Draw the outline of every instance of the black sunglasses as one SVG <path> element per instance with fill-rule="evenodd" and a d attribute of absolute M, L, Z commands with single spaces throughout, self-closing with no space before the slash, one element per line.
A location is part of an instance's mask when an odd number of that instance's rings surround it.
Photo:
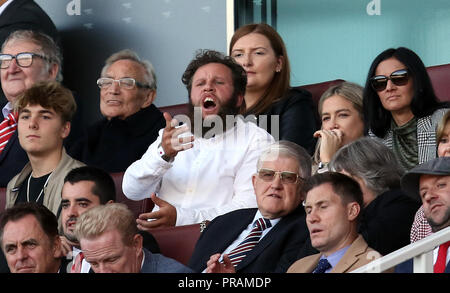
<path fill-rule="evenodd" d="M 375 91 L 382 91 L 386 89 L 387 84 L 388 80 L 392 80 L 390 81 L 397 86 L 402 86 L 407 84 L 409 80 L 409 74 L 407 69 L 400 69 L 402 70 L 393 71 L 389 77 L 382 75 L 378 75 L 371 78 L 370 79 L 370 83 L 372 87 Z"/>

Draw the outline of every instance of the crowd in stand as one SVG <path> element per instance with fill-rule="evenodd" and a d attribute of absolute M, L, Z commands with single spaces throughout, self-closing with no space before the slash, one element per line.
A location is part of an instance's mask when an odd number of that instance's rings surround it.
<path fill-rule="evenodd" d="M 65 144 L 77 106 L 72 91 L 62 84 L 62 56 L 55 28 L 48 16 L 33 24 L 23 7 L 45 14 L 32 0 L 0 1 L 0 65 L 1 91 L 7 102 L 2 107 L 0 130 L 0 187 L 6 188 L 6 206 L 0 217 L 0 272 L 25 273 L 121 273 L 285 273 L 346 273 L 450 226 L 450 107 L 436 97 L 424 64 L 416 53 L 404 47 L 386 49 L 374 59 L 368 71 L 365 85 L 345 82 L 332 86 L 323 93 L 317 107 L 321 121 L 316 121 L 315 107 L 310 92 L 291 87 L 289 58 L 282 37 L 268 24 L 251 24 L 240 27 L 231 38 L 229 55 L 212 50 L 198 50 L 181 77 L 189 97 L 189 114 L 174 117 L 153 105 L 157 92 L 157 79 L 153 65 L 128 48 L 108 57 L 96 83 L 100 89 L 99 106 L 103 118 L 90 126 L 73 143 Z M 189 225 L 209 221 L 199 239 L 187 266 L 163 255 L 151 231 L 155 228 Z M 135 217 L 125 204 L 116 203 L 116 190 L 111 176 L 112 172 L 124 172 L 122 191 L 131 200 L 152 199 L 154 209 Z M 434 272 L 449 272 L 449 241 L 434 249 Z M 411 272 L 411 264 L 407 262 L 388 272 Z"/>

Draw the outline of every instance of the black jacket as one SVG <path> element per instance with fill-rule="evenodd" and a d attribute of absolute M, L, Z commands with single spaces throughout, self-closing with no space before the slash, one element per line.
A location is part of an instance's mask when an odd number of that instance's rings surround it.
<path fill-rule="evenodd" d="M 266 112 L 260 115 L 267 115 L 267 128 L 263 127 L 276 138 L 275 133 L 276 129 L 272 129 L 272 123 L 269 115 L 279 115 L 279 139 L 293 142 L 303 147 L 312 155 L 314 151 L 316 140 L 313 135 L 316 130 L 317 123 L 311 94 L 306 90 L 298 88 L 291 88 L 284 98 L 274 103 Z M 261 128 L 261 119 L 258 115 L 258 124 Z"/>
<path fill-rule="evenodd" d="M 274 226 L 236 267 L 236 272 L 255 273 L 285 272 L 290 265 L 295 261 L 296 254 L 307 238 L 308 232 L 305 220 L 305 214 L 303 208 L 299 207 L 288 215 L 284 217 Z M 255 216 L 257 209 L 241 209 L 216 217 L 206 228 L 202 233 L 196 245 L 188 266 L 197 272 L 201 272 L 206 268 L 206 264 L 210 256 L 216 253 L 222 253 L 239 235 L 248 226 Z"/>
<path fill-rule="evenodd" d="M 383 193 L 379 195 L 367 206 L 363 210 L 359 232 L 370 246 L 381 254 L 386 255 L 405 246 L 410 244 L 410 232 L 415 214 L 420 206 L 420 203 L 407 196 L 401 189 L 395 189 Z"/>
<path fill-rule="evenodd" d="M 9 181 L 22 170 L 25 165 L 29 160 L 27 155 L 20 145 L 17 130 L 16 130 L 9 140 L 4 149 L 0 154 L 0 187 L 6 187 Z M 0 110 L 0 116 L 2 122 L 4 118 Z M 3 108 L 4 105 L 0 107 L 0 109 Z"/>
<path fill-rule="evenodd" d="M 72 157 L 83 162 L 88 165 L 95 166 L 103 169 L 108 172 L 123 172 L 135 161 L 141 158 L 150 145 L 155 141 L 158 136 L 158 131 L 165 126 L 165 120 L 161 112 L 152 104 L 148 107 L 141 110 L 123 120 L 116 118 L 109 120 L 105 118 L 97 122 L 88 128 L 86 134 L 70 148 L 69 153 Z"/>

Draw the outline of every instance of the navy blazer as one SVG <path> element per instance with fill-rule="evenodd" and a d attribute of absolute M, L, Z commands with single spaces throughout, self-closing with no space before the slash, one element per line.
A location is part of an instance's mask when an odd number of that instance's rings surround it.
<path fill-rule="evenodd" d="M 29 160 L 27 155 L 20 145 L 17 131 L 15 131 L 13 135 L 12 135 L 4 149 L 0 154 L 0 187 L 6 187 L 9 181 L 22 170 L 25 165 Z M 0 111 L 1 122 L 4 118 Z M 1 105 L 0 109 L 4 107 Z"/>
<path fill-rule="evenodd" d="M 235 267 L 236 272 L 255 273 L 285 272 L 290 265 L 296 260 L 296 255 L 306 240 L 309 233 L 306 225 L 304 208 L 300 207 L 283 218 L 269 231 L 246 257 Z M 252 221 L 257 211 L 256 207 L 251 209 L 241 209 L 216 217 L 206 228 L 201 234 L 188 265 L 197 272 L 201 272 L 206 268 L 206 264 L 212 254 L 222 253 L 242 232 Z"/>

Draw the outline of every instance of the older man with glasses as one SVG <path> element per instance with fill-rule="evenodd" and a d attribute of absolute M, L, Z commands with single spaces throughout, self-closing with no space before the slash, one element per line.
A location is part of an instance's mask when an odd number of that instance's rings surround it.
<path fill-rule="evenodd" d="M 75 143 L 69 152 L 73 157 L 87 164 L 101 168 L 109 172 L 123 172 L 130 165 L 144 154 L 150 144 L 154 142 L 158 135 L 158 131 L 165 126 L 165 120 L 161 112 L 152 104 L 156 96 L 156 78 L 154 70 L 150 62 L 141 60 L 135 52 L 127 49 L 111 55 L 107 60 L 97 84 L 100 89 L 100 110 L 104 118 L 90 126 L 82 139 Z"/>
<path fill-rule="evenodd" d="M 215 218 L 207 227 L 196 244 L 195 250 L 189 264 L 196 272 L 219 273 L 237 272 L 242 273 L 260 273 L 283 272 L 296 260 L 296 255 L 302 247 L 308 237 L 304 210 L 300 203 L 304 198 L 301 189 L 305 179 L 309 178 L 311 173 L 311 159 L 306 150 L 292 142 L 280 141 L 271 145 L 263 151 L 257 162 L 257 173 L 252 176 L 252 182 L 256 196 L 257 208 L 244 209 L 236 210 Z"/>
<path fill-rule="evenodd" d="M 62 80 L 61 68 L 62 56 L 59 48 L 55 42 L 47 35 L 33 31 L 27 30 L 21 30 L 11 33 L 2 45 L 0 56 L 0 73 L 2 89 L 8 101 L 2 108 L 2 112 L 0 128 L 0 187 L 6 187 L 7 183 L 21 170 L 28 161 L 28 157 L 20 145 L 16 129 L 17 125 L 18 114 L 13 111 L 13 104 L 20 95 L 37 82 L 46 81 Z"/>

